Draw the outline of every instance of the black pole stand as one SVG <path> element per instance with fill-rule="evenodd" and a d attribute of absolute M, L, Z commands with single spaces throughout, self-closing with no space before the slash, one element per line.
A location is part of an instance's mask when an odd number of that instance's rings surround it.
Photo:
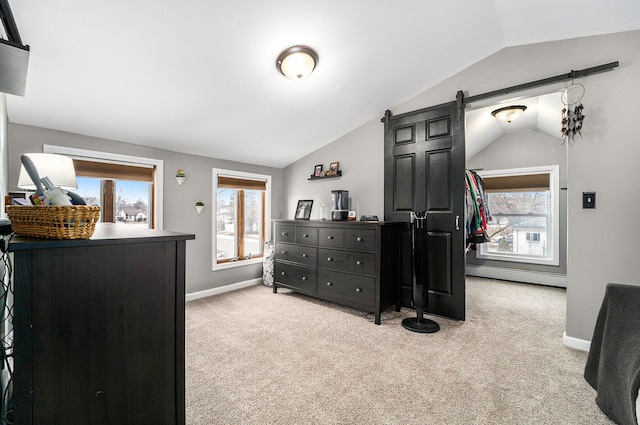
<path fill-rule="evenodd" d="M 428 303 L 428 279 L 426 259 L 426 212 L 422 211 L 411 212 L 412 234 L 412 261 L 413 283 L 413 303 L 418 315 L 414 318 L 407 318 L 403 319 L 402 324 L 404 328 L 414 332 L 423 333 L 434 333 L 440 330 L 440 326 L 434 321 L 423 317 L 424 311 L 427 307 Z"/>

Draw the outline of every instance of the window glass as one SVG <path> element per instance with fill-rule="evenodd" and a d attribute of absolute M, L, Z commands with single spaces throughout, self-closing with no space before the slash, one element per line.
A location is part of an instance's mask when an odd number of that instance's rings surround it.
<path fill-rule="evenodd" d="M 548 257 L 549 249 L 547 245 L 550 225 L 549 196 L 550 191 L 539 191 L 537 192 L 510 192 L 487 193 L 487 200 L 493 218 L 492 222 L 487 223 L 487 232 L 491 240 L 486 245 L 484 252 L 511 255 L 539 257 Z"/>
<path fill-rule="evenodd" d="M 550 191 L 543 192 L 487 193 L 487 202 L 493 218 L 491 222 L 487 223 L 487 232 L 491 240 L 487 243 L 484 251 L 487 253 L 512 254 L 539 257 L 546 257 L 549 252 L 547 245 L 548 240 L 547 236 L 550 222 L 549 199 Z"/>
<path fill-rule="evenodd" d="M 115 180 L 116 208 L 115 213 L 116 223 L 145 227 L 150 227 L 151 207 L 151 198 L 152 184 L 147 182 L 137 181 Z"/>
<path fill-rule="evenodd" d="M 534 192 L 511 192 L 487 193 L 491 213 L 502 214 L 523 214 L 536 213 L 547 214 L 549 211 L 549 191 L 538 191 Z"/>
<path fill-rule="evenodd" d="M 101 179 L 97 178 L 85 177 L 77 177 L 77 182 L 78 188 L 74 192 L 76 193 L 84 199 L 87 205 L 97 205 L 102 208 L 103 204 L 101 195 Z"/>
<path fill-rule="evenodd" d="M 223 260 L 229 260 L 238 257 L 236 237 L 236 190 L 232 189 L 217 189 L 216 239 L 217 241 L 216 258 L 218 261 Z"/>
<path fill-rule="evenodd" d="M 244 190 L 244 252 L 246 256 L 251 257 L 260 256 L 263 250 L 262 224 L 263 220 L 262 205 L 262 191 L 252 190 Z"/>
<path fill-rule="evenodd" d="M 125 225 L 131 225 L 143 227 L 151 227 L 152 205 L 151 197 L 152 189 L 152 183 L 137 181 L 113 180 L 115 187 L 114 199 L 107 203 L 110 205 L 115 205 L 115 215 L 114 222 Z M 91 177 L 77 177 L 78 188 L 75 192 L 81 196 L 88 205 L 97 205 L 101 207 L 102 211 L 100 221 L 112 221 L 109 218 L 105 219 L 105 200 L 102 195 L 104 186 L 107 179 Z"/>

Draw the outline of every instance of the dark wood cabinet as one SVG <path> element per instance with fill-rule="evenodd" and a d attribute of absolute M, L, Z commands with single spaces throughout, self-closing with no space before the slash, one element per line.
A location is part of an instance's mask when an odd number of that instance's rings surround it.
<path fill-rule="evenodd" d="M 15 424 L 185 424 L 184 332 L 185 250 L 186 240 L 195 238 L 191 235 L 143 229 L 132 231 L 123 225 L 99 224 L 91 240 L 60 241 L 15 237 L 10 246 L 14 261 L 14 392 L 13 399 Z"/>
<path fill-rule="evenodd" d="M 273 289 L 275 293 L 280 286 L 315 297 L 375 313 L 375 323 L 380 325 L 380 315 L 383 310 L 395 304 L 399 310 L 400 234 L 406 224 L 397 222 L 294 221 L 277 219 L 274 223 L 275 247 L 275 280 Z"/>

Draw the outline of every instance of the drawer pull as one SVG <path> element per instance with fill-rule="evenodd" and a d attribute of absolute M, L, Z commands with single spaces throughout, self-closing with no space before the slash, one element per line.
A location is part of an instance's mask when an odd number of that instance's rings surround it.
<path fill-rule="evenodd" d="M 285 276 L 287 274 L 285 273 L 287 272 L 283 271 L 282 270 L 281 275 Z"/>
<path fill-rule="evenodd" d="M 282 252 L 281 250 L 281 254 L 285 255 L 287 252 L 283 250 Z"/>
<path fill-rule="evenodd" d="M 355 291 L 357 293 L 359 293 L 363 291 L 359 288 L 356 288 Z"/>
<path fill-rule="evenodd" d="M 308 238 L 310 236 L 308 234 L 304 234 L 302 235 L 304 238 Z"/>
<path fill-rule="evenodd" d="M 363 239 L 361 237 L 357 237 L 356 240 L 357 242 L 361 242 Z"/>
<path fill-rule="evenodd" d="M 334 237 L 330 235 L 326 237 L 330 240 L 334 239 Z"/>
<path fill-rule="evenodd" d="M 333 260 L 333 258 L 332 257 L 328 257 L 327 260 L 327 261 L 332 262 Z"/>
<path fill-rule="evenodd" d="M 329 281 L 325 284 L 328 286 L 332 286 L 333 285 L 332 282 Z"/>
<path fill-rule="evenodd" d="M 282 236 L 286 236 L 289 234 L 286 232 L 282 232 L 281 234 Z"/>
<path fill-rule="evenodd" d="M 304 258 L 308 258 L 308 255 L 305 253 L 303 253 L 302 256 Z"/>
<path fill-rule="evenodd" d="M 307 277 L 306 276 L 302 276 L 302 280 L 305 281 L 307 280 Z"/>
<path fill-rule="evenodd" d="M 356 265 L 360 265 L 359 266 L 363 264 L 361 261 L 356 261 Z"/>

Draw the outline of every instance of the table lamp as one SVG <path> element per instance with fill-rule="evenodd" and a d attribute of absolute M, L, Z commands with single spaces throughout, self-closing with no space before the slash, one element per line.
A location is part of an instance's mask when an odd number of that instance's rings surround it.
<path fill-rule="evenodd" d="M 56 154 L 36 153 L 28 153 L 21 156 L 22 165 L 20 170 L 17 187 L 24 189 L 35 191 L 36 195 L 41 196 L 43 193 L 43 189 L 40 179 L 47 176 L 54 186 L 66 190 L 73 189 L 77 189 L 77 184 L 75 170 L 72 158 L 65 156 Z M 68 192 L 74 204 L 84 204 L 81 198 L 77 201 L 78 195 Z"/>

